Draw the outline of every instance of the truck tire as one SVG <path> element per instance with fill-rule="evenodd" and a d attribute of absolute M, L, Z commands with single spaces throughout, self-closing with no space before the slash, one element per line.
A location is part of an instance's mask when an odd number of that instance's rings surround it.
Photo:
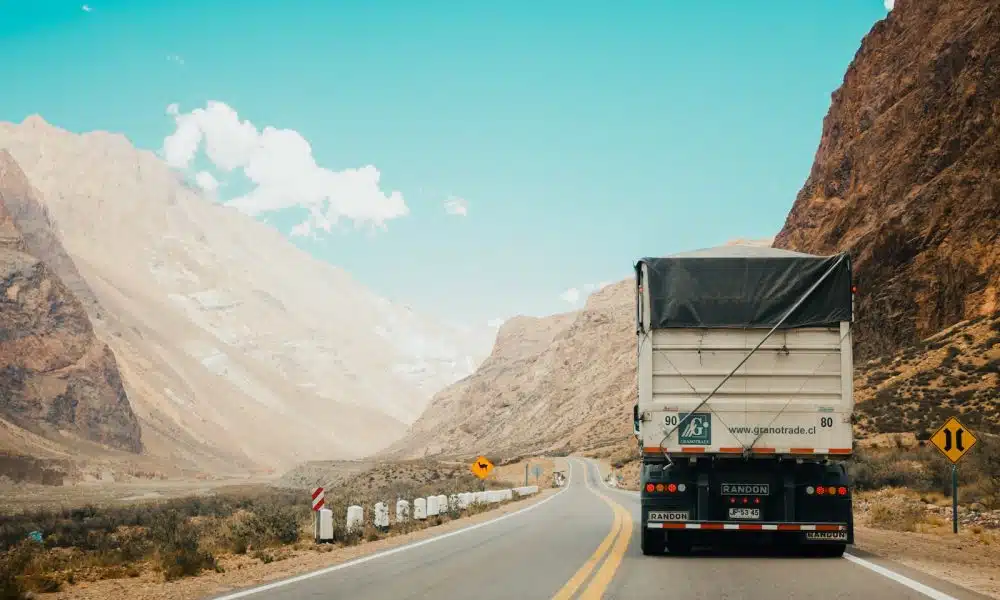
<path fill-rule="evenodd" d="M 662 531 L 649 530 L 647 529 L 641 533 L 641 549 L 643 554 L 649 556 L 655 556 L 664 554 L 665 544 L 665 537 Z"/>

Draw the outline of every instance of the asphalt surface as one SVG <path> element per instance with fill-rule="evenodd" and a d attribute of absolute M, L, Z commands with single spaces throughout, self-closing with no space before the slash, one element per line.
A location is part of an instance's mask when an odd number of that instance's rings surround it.
<path fill-rule="evenodd" d="M 220 600 L 240 598 L 297 599 L 344 599 L 357 600 L 429 598 L 437 600 L 604 599 L 625 600 L 679 598 L 687 600 L 746 599 L 750 600 L 793 599 L 963 600 L 987 598 L 948 583 L 851 549 L 848 557 L 833 559 L 762 555 L 760 549 L 739 554 L 697 554 L 688 557 L 642 556 L 639 545 L 639 506 L 637 494 L 604 487 L 595 464 L 571 458 L 571 479 L 567 488 L 548 499 L 490 523 L 445 535 L 433 541 L 400 548 L 320 572 L 216 597 Z"/>

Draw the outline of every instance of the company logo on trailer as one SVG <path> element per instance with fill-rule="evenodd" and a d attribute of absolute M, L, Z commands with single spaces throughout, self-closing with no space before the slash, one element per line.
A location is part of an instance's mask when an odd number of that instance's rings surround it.
<path fill-rule="evenodd" d="M 705 413 L 697 412 L 695 413 L 682 413 L 679 440 L 679 445 L 711 445 L 711 413 Z"/>

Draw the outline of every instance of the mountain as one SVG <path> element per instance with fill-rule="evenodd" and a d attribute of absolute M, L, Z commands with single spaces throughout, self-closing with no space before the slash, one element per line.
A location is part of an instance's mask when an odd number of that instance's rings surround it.
<path fill-rule="evenodd" d="M 139 422 L 130 405 L 113 352 L 95 334 L 85 308 L 71 287 L 87 292 L 71 260 L 54 237 L 32 187 L 14 159 L 5 151 L 0 150 L 0 276 L 2 291 L 0 309 L 0 416 L 5 422 L 0 429 L 0 452 L 18 455 L 31 451 L 30 439 L 73 437 L 129 453 L 139 453 L 143 447 Z"/>
<path fill-rule="evenodd" d="M 872 358 L 895 352 L 957 322 L 1000 310 L 1000 65 L 1000 2 L 972 0 L 945 0 L 938 2 L 897 1 L 895 8 L 866 35 L 838 90 L 833 95 L 812 169 L 775 241 L 775 247 L 820 254 L 850 251 L 857 285 L 857 352 L 860 358 Z"/>
<path fill-rule="evenodd" d="M 516 317 L 501 325 L 492 353 L 472 375 L 436 394 L 427 410 L 402 439 L 385 452 L 388 457 L 413 458 L 425 455 L 450 454 L 465 455 L 488 451 L 502 456 L 591 446 L 627 438 L 631 431 L 630 406 L 636 391 L 634 379 L 635 346 L 632 311 L 633 281 L 626 280 L 607 286 L 590 295 L 583 310 L 541 318 Z"/>
<path fill-rule="evenodd" d="M 947 0 L 935 3 L 897 0 L 895 8 L 867 34 L 830 106 L 812 170 L 772 246 L 817 254 L 851 253 L 858 291 L 856 323 L 856 383 L 861 435 L 928 427 L 927 416 L 962 410 L 965 418 L 989 430 L 997 430 L 1000 340 L 983 328 L 995 327 L 1000 294 L 1000 57 L 1000 3 L 974 0 Z M 583 312 L 523 322 L 521 337 L 551 341 L 520 356 L 507 347 L 503 328 L 493 354 L 475 374 L 438 394 L 422 418 L 389 450 L 399 456 L 577 450 L 630 442 L 630 409 L 635 396 L 633 308 L 629 281 L 611 285 L 590 298 Z M 739 244 L 768 245 L 766 240 L 733 240 Z"/>
<path fill-rule="evenodd" d="M 342 270 L 302 252 L 269 226 L 210 200 L 151 152 L 136 150 L 124 136 L 102 132 L 71 134 L 33 115 L 20 124 L 0 123 L 0 148 L 7 148 L 40 193 L 41 208 L 79 273 L 66 279 L 79 293 L 99 335 L 114 351 L 133 407 L 140 420 L 147 453 L 190 468 L 218 471 L 284 467 L 307 459 L 353 458 L 371 453 L 396 440 L 423 410 L 433 392 L 472 372 L 487 350 L 473 333 L 430 320 L 370 292 Z M 18 205 L 13 214 L 36 221 L 38 209 Z"/>

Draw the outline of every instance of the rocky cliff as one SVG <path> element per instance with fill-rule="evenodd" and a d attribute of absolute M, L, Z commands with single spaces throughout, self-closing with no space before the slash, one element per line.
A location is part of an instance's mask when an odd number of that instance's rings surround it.
<path fill-rule="evenodd" d="M 54 268 L 72 275 L 76 273 L 75 267 L 47 226 L 46 216 L 24 174 L 8 153 L 0 150 L 0 366 L 0 415 L 15 426 L 58 439 L 63 431 L 112 448 L 137 453 L 142 450 L 139 422 L 132 410 L 121 380 L 115 357 L 107 345 L 98 340 L 82 303 L 56 273 Z M 86 287 L 77 273 L 72 281 L 86 293 Z M 19 228 L 19 221 L 31 223 L 26 229 Z M 53 268 L 43 258 L 54 259 Z"/>
<path fill-rule="evenodd" d="M 857 285 L 858 356 L 867 359 L 894 352 L 963 319 L 989 314 L 1000 309 L 1000 30 L 1000 3 L 995 1 L 945 0 L 938 2 L 899 0 L 887 18 L 877 23 L 863 41 L 838 90 L 833 95 L 812 169 L 773 245 L 822 255 L 848 249 L 852 254 Z"/>

